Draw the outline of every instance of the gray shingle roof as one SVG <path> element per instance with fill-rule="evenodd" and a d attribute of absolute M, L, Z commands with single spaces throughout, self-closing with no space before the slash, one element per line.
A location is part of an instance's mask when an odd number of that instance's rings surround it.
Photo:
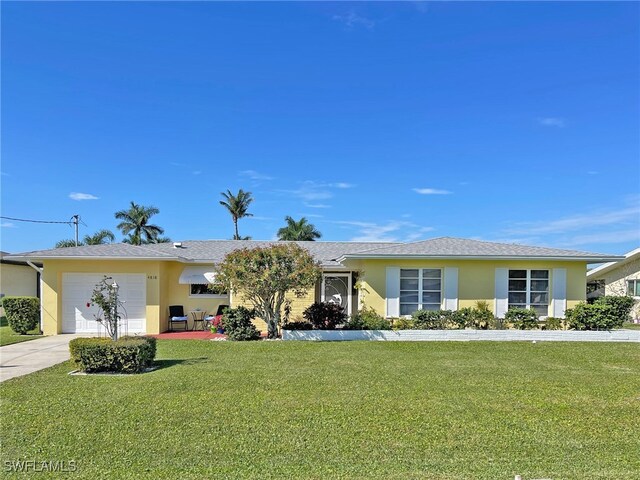
<path fill-rule="evenodd" d="M 73 247 L 57 248 L 53 249 L 36 251 L 12 255 L 9 257 L 26 257 L 47 259 L 56 258 L 94 258 L 98 259 L 103 258 L 139 258 L 149 259 L 176 258 L 176 255 L 168 255 L 164 253 L 155 251 L 151 249 L 147 249 L 143 246 L 137 246 L 121 243 L 112 243 L 114 244 L 92 245 Z"/>
<path fill-rule="evenodd" d="M 340 260 L 351 258 L 384 258 L 405 257 L 428 258 L 523 258 L 586 260 L 592 263 L 609 261 L 625 258 L 597 253 L 551 248 L 499 243 L 447 237 L 442 237 L 413 243 L 368 242 L 293 242 L 308 250 L 312 256 L 326 268 L 341 266 Z M 263 247 L 282 242 L 271 241 L 197 240 L 181 242 L 183 247 L 175 248 L 172 243 L 167 243 L 136 246 L 120 243 L 52 249 L 7 256 L 7 260 L 42 259 L 142 259 L 175 260 L 184 262 L 215 263 L 222 261 L 227 254 L 235 249 Z"/>
<path fill-rule="evenodd" d="M 493 258 L 497 257 L 514 258 L 518 257 L 527 258 L 543 258 L 592 259 L 600 262 L 602 258 L 611 258 L 612 256 L 598 253 L 552 248 L 500 243 L 448 237 L 442 237 L 417 242 L 393 245 L 352 254 L 345 254 L 344 257 L 367 258 L 402 256 L 433 257 L 488 257 Z"/>
<path fill-rule="evenodd" d="M 264 247 L 274 244 L 295 243 L 308 250 L 311 255 L 324 266 L 342 266 L 335 259 L 345 254 L 369 250 L 377 248 L 400 245 L 387 242 L 331 242 L 317 241 L 297 242 L 263 241 L 207 240 L 203 241 L 182 241 L 182 248 L 174 248 L 172 243 L 146 245 L 144 248 L 169 255 L 169 254 L 178 255 L 188 261 L 199 261 L 216 263 L 221 262 L 228 253 L 239 248 L 247 248 Z"/>

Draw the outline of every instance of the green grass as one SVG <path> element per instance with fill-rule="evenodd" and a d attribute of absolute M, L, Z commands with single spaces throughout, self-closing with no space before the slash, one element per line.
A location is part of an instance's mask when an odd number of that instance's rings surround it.
<path fill-rule="evenodd" d="M 636 344 L 577 343 L 347 342 L 342 343 L 158 341 L 160 370 L 135 376 L 67 376 L 72 366 L 68 363 L 0 384 L 3 435 L 0 453 L 2 462 L 21 459 L 77 461 L 76 478 L 142 478 L 157 479 L 248 478 L 513 479 L 516 473 L 527 479 L 640 479 L 640 347 Z"/>
<path fill-rule="evenodd" d="M 640 324 L 628 322 L 629 323 L 624 323 L 622 328 L 626 329 L 639 330 L 640 330 Z"/>
<path fill-rule="evenodd" d="M 17 343 L 35 339 L 41 337 L 39 329 L 36 329 L 27 333 L 26 335 L 20 335 L 14 332 L 9 326 L 5 316 L 1 316 L 0 319 L 0 346 L 2 346 Z"/>

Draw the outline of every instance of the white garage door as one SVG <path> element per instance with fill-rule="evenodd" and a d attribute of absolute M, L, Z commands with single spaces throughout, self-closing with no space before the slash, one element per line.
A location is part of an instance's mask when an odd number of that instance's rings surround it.
<path fill-rule="evenodd" d="M 124 312 L 123 318 L 119 327 L 119 335 L 146 333 L 146 274 L 120 274 L 98 273 L 94 274 L 76 273 L 64 273 L 62 279 L 62 333 L 104 333 L 104 328 L 95 320 L 98 309 L 95 305 L 87 306 L 91 299 L 93 288 L 106 276 L 111 277 L 119 284 L 118 298 L 124 304 L 122 308 Z"/>

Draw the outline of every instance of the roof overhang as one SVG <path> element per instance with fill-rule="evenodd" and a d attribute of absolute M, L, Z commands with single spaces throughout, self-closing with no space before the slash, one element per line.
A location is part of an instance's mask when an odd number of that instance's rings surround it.
<path fill-rule="evenodd" d="M 640 248 L 631 251 L 616 260 L 607 260 L 608 263 L 605 263 L 587 272 L 587 278 L 592 279 L 596 279 L 601 276 L 616 268 L 618 268 L 628 263 L 640 258 Z"/>
<path fill-rule="evenodd" d="M 574 257 L 552 256 L 509 256 L 479 255 L 473 256 L 455 255 L 417 255 L 413 254 L 399 255 L 348 254 L 340 257 L 335 261 L 342 262 L 349 260 L 381 259 L 388 260 L 403 260 L 407 259 L 414 260 L 497 260 L 520 261 L 557 261 L 598 263 L 616 261 L 625 258 L 621 256 L 589 257 Z"/>
<path fill-rule="evenodd" d="M 177 257 L 160 257 L 126 256 L 67 256 L 63 256 L 19 255 L 12 256 L 6 260 L 11 260 L 25 262 L 29 261 L 34 262 L 41 262 L 49 260 L 85 260 L 83 261 L 92 260 L 123 260 L 146 261 L 184 261 L 184 259 Z"/>
<path fill-rule="evenodd" d="M 205 285 L 214 283 L 216 275 L 213 266 L 189 266 L 184 268 L 179 278 L 178 284 L 196 284 Z"/>

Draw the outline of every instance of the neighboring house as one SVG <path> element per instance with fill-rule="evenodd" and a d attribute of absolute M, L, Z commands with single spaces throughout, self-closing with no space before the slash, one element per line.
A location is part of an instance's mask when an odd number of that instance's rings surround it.
<path fill-rule="evenodd" d="M 605 295 L 628 295 L 636 298 L 636 303 L 631 314 L 634 319 L 640 319 L 640 248 L 628 252 L 621 260 L 605 263 L 587 272 L 587 290 L 589 298 L 595 298 Z"/>
<path fill-rule="evenodd" d="M 40 276 L 39 272 L 24 261 L 11 260 L 6 258 L 9 254 L 6 252 L 0 252 L 0 297 L 9 296 L 29 296 L 40 297 Z M 4 309 L 0 308 L 0 315 L 4 316 Z"/>
<path fill-rule="evenodd" d="M 293 300 L 291 318 L 296 319 L 306 307 L 316 301 L 339 301 L 351 314 L 364 306 L 371 307 L 383 316 L 394 317 L 410 314 L 417 309 L 456 309 L 474 306 L 478 300 L 487 301 L 497 316 L 502 317 L 510 306 L 533 307 L 543 316 L 563 317 L 565 309 L 585 300 L 587 264 L 619 260 L 623 257 L 576 251 L 486 242 L 454 238 L 437 238 L 413 243 L 295 242 L 307 250 L 322 265 L 323 280 L 303 298 Z M 125 303 L 127 322 L 125 333 L 158 333 L 168 330 L 168 306 L 183 305 L 186 311 L 201 309 L 214 312 L 220 304 L 239 305 L 238 299 L 216 286 L 212 267 L 223 260 L 226 254 L 236 249 L 271 245 L 278 242 L 256 241 L 211 240 L 137 246 L 118 244 L 72 247 L 33 252 L 13 256 L 15 260 L 43 262 L 43 330 L 46 335 L 61 333 L 88 333 L 96 331 L 95 307 L 88 305 L 94 285 L 106 275 L 112 277 L 120 286 L 120 297 Z"/>

